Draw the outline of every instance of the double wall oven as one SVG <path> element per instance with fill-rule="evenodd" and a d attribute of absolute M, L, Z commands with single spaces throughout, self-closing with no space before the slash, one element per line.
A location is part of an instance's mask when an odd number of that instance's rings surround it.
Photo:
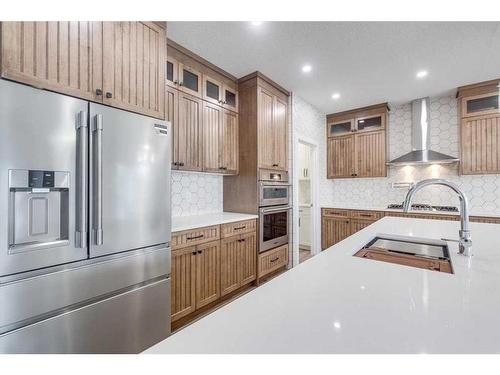
<path fill-rule="evenodd" d="M 260 241 L 259 252 L 263 252 L 288 243 L 289 241 L 289 230 L 291 222 L 291 207 L 290 203 L 291 189 L 288 179 L 288 172 L 261 169 L 259 172 L 259 203 Z"/>

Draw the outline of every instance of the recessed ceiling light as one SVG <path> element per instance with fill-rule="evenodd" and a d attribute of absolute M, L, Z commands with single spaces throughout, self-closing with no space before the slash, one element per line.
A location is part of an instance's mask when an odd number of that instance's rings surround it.
<path fill-rule="evenodd" d="M 302 67 L 302 71 L 306 73 L 311 72 L 312 68 L 311 65 L 305 65 Z"/>
<path fill-rule="evenodd" d="M 425 78 L 428 74 L 429 73 L 425 70 L 423 70 L 418 72 L 417 71 L 416 77 L 422 79 L 420 78 Z"/>
<path fill-rule="evenodd" d="M 250 23 L 254 26 L 260 26 L 262 23 L 262 21 L 253 21 Z"/>
<path fill-rule="evenodd" d="M 336 93 L 332 94 L 332 99 L 335 99 L 336 100 L 340 98 L 340 94 L 339 93 Z"/>

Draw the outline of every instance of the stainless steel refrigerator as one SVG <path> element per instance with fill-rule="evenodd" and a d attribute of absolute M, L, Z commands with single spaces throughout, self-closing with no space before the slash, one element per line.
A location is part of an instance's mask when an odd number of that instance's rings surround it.
<path fill-rule="evenodd" d="M 139 352 L 168 336 L 170 332 L 170 158 L 171 137 L 169 124 L 163 121 L 0 79 L 0 353 L 132 353 Z"/>

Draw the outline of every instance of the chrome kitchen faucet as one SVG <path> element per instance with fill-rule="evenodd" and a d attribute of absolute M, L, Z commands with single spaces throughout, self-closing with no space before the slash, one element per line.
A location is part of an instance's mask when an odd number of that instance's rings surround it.
<path fill-rule="evenodd" d="M 439 185 L 446 186 L 453 190 L 458 195 L 460 202 L 460 218 L 461 228 L 459 232 L 459 253 L 469 257 L 472 256 L 472 245 L 471 236 L 469 228 L 469 210 L 468 199 L 456 184 L 443 179 L 426 179 L 417 183 L 411 188 L 409 190 L 405 198 L 403 206 L 404 212 L 408 212 L 411 207 L 413 196 L 421 189 L 427 186 L 434 185 Z"/>

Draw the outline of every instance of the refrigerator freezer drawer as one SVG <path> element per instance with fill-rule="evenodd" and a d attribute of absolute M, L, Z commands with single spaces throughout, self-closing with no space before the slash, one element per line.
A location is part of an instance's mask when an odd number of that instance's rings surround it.
<path fill-rule="evenodd" d="M 170 279 L 168 278 L 126 292 L 112 297 L 68 312 L 9 333 L 0 337 L 0 353 L 138 353 L 167 337 L 170 333 Z"/>
<path fill-rule="evenodd" d="M 76 304 L 81 304 L 88 300 L 99 298 L 109 293 L 141 283 L 148 280 L 170 274 L 170 248 L 160 246 L 156 248 L 139 251 L 112 257 L 104 257 L 97 262 L 84 261 L 69 268 L 64 268 L 37 276 L 9 282 L 0 283 L 0 334 L 8 332 L 57 314 L 60 310 L 70 308 Z"/>

